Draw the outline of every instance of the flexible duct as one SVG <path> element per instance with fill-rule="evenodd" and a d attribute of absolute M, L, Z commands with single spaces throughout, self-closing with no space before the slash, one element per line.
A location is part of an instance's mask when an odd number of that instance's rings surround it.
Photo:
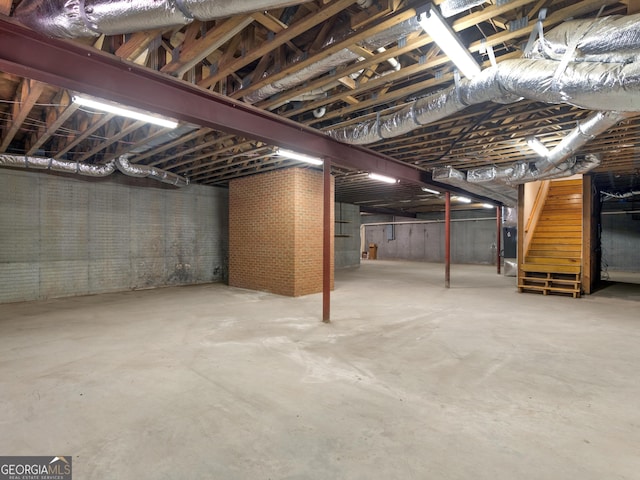
<path fill-rule="evenodd" d="M 447 184 L 461 188 L 470 193 L 475 194 L 493 199 L 507 206 L 515 207 L 517 201 L 517 195 L 514 189 L 505 185 L 492 185 L 491 187 L 467 182 L 466 177 L 464 173 L 450 166 L 433 168 L 432 179 L 435 181 Z"/>
<path fill-rule="evenodd" d="M 138 177 L 146 177 L 176 186 L 181 187 L 187 186 L 189 182 L 187 178 L 178 175 L 167 171 L 144 165 L 131 165 L 124 155 L 103 165 L 92 165 L 84 163 L 75 162 L 42 157 L 21 156 L 4 154 L 0 154 L 0 167 L 10 167 L 30 169 L 36 169 L 76 174 L 84 176 L 97 177 L 105 177 L 111 174 L 117 169 L 126 175 Z"/>
<path fill-rule="evenodd" d="M 329 130 L 327 134 L 347 144 L 368 144 L 402 135 L 420 127 L 455 114 L 468 106 L 490 101 L 500 103 L 511 103 L 523 98 L 553 104 L 569 104 L 590 110 L 632 112 L 640 111 L 640 62 L 634 62 L 640 52 L 640 14 L 627 17 L 607 17 L 571 25 L 561 25 L 536 42 L 530 58 L 507 60 L 486 69 L 472 80 L 462 79 L 457 87 L 453 86 L 414 101 L 395 113 L 345 127 Z M 616 62 L 603 63 L 603 59 L 616 59 Z M 582 30 L 576 34 L 573 29 L 580 25 Z"/>
<path fill-rule="evenodd" d="M 510 166 L 506 167 L 483 167 L 467 171 L 467 181 L 471 184 L 482 184 L 490 188 L 492 184 L 501 183 L 509 185 L 516 185 L 533 181 L 545 180 L 569 177 L 578 174 L 584 174 L 601 164 L 601 156 L 594 154 L 587 154 L 583 156 L 576 156 L 566 159 L 555 167 L 545 173 L 540 173 L 536 171 L 532 164 L 525 162 L 517 162 Z"/>
<path fill-rule="evenodd" d="M 111 35 L 183 25 L 191 22 L 195 19 L 204 21 L 227 17 L 234 15 L 277 8 L 304 3 L 311 0 L 131 0 L 23 0 L 17 7 L 14 14 L 23 24 L 54 37 L 72 38 L 94 36 L 101 34 Z"/>
<path fill-rule="evenodd" d="M 625 16 L 609 16 L 596 19 L 568 21 L 551 30 L 536 42 L 528 56 L 532 58 L 541 58 L 561 61 L 567 54 L 575 61 L 580 61 L 614 63 L 629 63 L 637 61 L 640 56 L 640 30 L 638 26 L 640 19 L 640 14 Z"/>
<path fill-rule="evenodd" d="M 487 0 L 446 0 L 440 5 L 440 9 L 443 17 L 447 18 L 455 15 L 471 8 L 477 6 L 484 4 Z"/>
<path fill-rule="evenodd" d="M 91 165 L 83 163 L 59 160 L 51 158 L 21 156 L 5 154 L 0 154 L 0 166 L 33 169 L 42 169 L 51 171 L 77 174 L 85 176 L 98 177 L 104 177 L 113 173 L 116 167 L 114 160 L 104 165 Z"/>
<path fill-rule="evenodd" d="M 591 140 L 615 125 L 628 116 L 628 115 L 618 112 L 597 112 L 578 124 L 570 133 L 566 135 L 560 143 L 550 151 L 548 155 L 535 162 L 535 169 L 540 175 L 547 173 L 555 168 L 566 158 L 572 155 L 580 148 Z"/>
<path fill-rule="evenodd" d="M 359 54 L 345 48 L 297 71 L 279 80 L 273 82 L 243 97 L 244 101 L 251 104 L 258 102 L 278 93 L 292 88 L 342 65 L 359 59 Z M 370 51 L 375 51 L 401 39 L 414 32 L 423 30 L 415 17 L 411 18 L 360 42 L 357 45 Z M 330 37 L 323 45 L 323 49 L 344 39 L 345 33 Z M 304 55 L 290 60 L 289 65 L 294 64 L 305 59 Z M 274 72 L 267 72 L 264 79 Z M 394 68 L 399 68 L 398 63 Z"/>
<path fill-rule="evenodd" d="M 581 122 L 563 138 L 563 140 L 546 155 L 535 162 L 518 162 L 506 167 L 484 167 L 468 170 L 466 179 L 471 183 L 481 183 L 502 182 L 511 185 L 515 185 L 532 181 L 563 177 L 586 173 L 599 165 L 601 160 L 599 156 L 591 154 L 580 157 L 570 157 L 589 141 L 624 119 L 628 115 L 618 112 L 596 112 Z"/>
<path fill-rule="evenodd" d="M 158 181 L 179 187 L 183 187 L 189 184 L 188 179 L 179 175 L 160 169 L 150 166 L 130 163 L 125 155 L 119 157 L 115 160 L 115 164 L 120 171 L 126 175 L 136 177 L 144 177 L 151 178 Z"/>
<path fill-rule="evenodd" d="M 505 61 L 484 71 L 472 80 L 461 79 L 458 89 L 454 86 L 415 101 L 395 113 L 350 126 L 327 131 L 330 136 L 346 143 L 357 144 L 367 144 L 402 135 L 422 126 L 452 115 L 471 105 L 492 101 L 506 103 L 522 98 L 553 104 L 565 103 L 592 110 L 612 110 L 624 112 L 640 112 L 640 63 L 624 64 L 612 64 L 570 63 L 561 75 L 556 78 L 557 61 L 519 59 Z"/>

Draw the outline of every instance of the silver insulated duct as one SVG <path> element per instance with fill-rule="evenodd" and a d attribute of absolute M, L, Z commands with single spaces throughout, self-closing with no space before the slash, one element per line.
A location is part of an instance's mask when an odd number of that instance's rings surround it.
<path fill-rule="evenodd" d="M 578 124 L 574 129 L 565 136 L 561 142 L 547 154 L 535 162 L 517 162 L 507 167 L 484 167 L 468 170 L 466 179 L 471 183 L 505 183 L 511 185 L 515 185 L 532 181 L 565 177 L 577 174 L 586 173 L 600 164 L 600 157 L 592 154 L 581 157 L 573 156 L 578 150 L 592 139 L 615 125 L 628 116 L 618 112 L 597 112 Z"/>
<path fill-rule="evenodd" d="M 446 0 L 440 4 L 440 9 L 442 16 L 446 18 L 450 17 L 474 7 L 484 4 L 487 0 Z"/>
<path fill-rule="evenodd" d="M 195 19 L 204 21 L 227 17 L 239 14 L 278 8 L 303 3 L 311 0 L 121 0 L 23 0 L 16 9 L 14 15 L 20 22 L 34 29 L 55 37 L 71 38 L 129 33 L 144 30 L 148 30 L 188 24 Z"/>
<path fill-rule="evenodd" d="M 0 154 L 0 166 L 5 167 L 10 167 L 46 170 L 56 172 L 71 173 L 85 176 L 96 177 L 104 177 L 113 173 L 116 167 L 114 160 L 104 165 L 93 165 L 77 162 L 58 160 L 51 158 L 12 155 L 6 154 Z"/>
<path fill-rule="evenodd" d="M 623 17 L 608 17 L 581 23 L 582 31 L 576 35 L 570 35 L 572 27 L 563 25 L 553 30 L 535 45 L 530 58 L 507 60 L 485 70 L 471 80 L 463 79 L 459 84 L 414 101 L 395 113 L 345 127 L 332 129 L 327 132 L 332 137 L 349 144 L 367 144 L 398 136 L 461 111 L 468 106 L 488 102 L 509 103 L 524 98 L 551 104 L 569 104 L 590 110 L 603 111 L 640 112 L 640 62 L 634 62 L 640 52 L 640 14 Z M 576 45 L 580 45 L 580 41 L 587 42 L 584 53 L 576 54 Z M 628 35 L 617 35 L 618 31 L 627 31 Z M 602 62 L 606 58 L 615 59 L 615 62 Z"/>
<path fill-rule="evenodd" d="M 189 184 L 188 179 L 179 175 L 160 169 L 151 166 L 136 164 L 131 164 L 126 156 L 124 155 L 117 158 L 115 161 L 116 166 L 123 174 L 134 177 L 149 178 L 165 183 L 176 186 L 183 187 Z"/>
<path fill-rule="evenodd" d="M 468 183 L 466 180 L 466 175 L 462 172 L 450 166 L 433 168 L 432 179 L 435 181 L 458 187 L 470 193 L 475 194 L 493 199 L 507 206 L 514 207 L 517 202 L 517 194 L 514 189 L 505 185 L 492 185 L 491 187 L 483 185 Z"/>
<path fill-rule="evenodd" d="M 301 69 L 294 73 L 261 88 L 243 97 L 244 101 L 251 104 L 261 101 L 280 92 L 288 90 L 309 80 L 328 72 L 337 67 L 359 59 L 360 55 L 346 48 Z M 369 51 L 376 51 L 411 34 L 422 30 L 417 17 L 413 17 L 356 44 Z M 344 39 L 342 34 L 331 38 L 322 45 L 323 49 Z M 304 60 L 305 56 L 298 56 L 290 61 L 289 65 Z M 266 73 L 264 79 L 271 73 Z"/>
<path fill-rule="evenodd" d="M 75 174 L 93 177 L 105 177 L 112 174 L 117 169 L 127 176 L 146 177 L 179 187 L 187 186 L 189 182 L 188 178 L 167 171 L 144 165 L 131 165 L 126 157 L 122 156 L 103 165 L 95 165 L 49 158 L 0 154 L 0 167 L 11 167 L 29 169 L 36 169 Z"/>

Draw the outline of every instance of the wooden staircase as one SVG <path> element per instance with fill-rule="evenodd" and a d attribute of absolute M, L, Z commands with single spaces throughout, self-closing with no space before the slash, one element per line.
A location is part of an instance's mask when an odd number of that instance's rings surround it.
<path fill-rule="evenodd" d="M 544 294 L 566 294 L 579 298 L 582 290 L 581 279 L 582 247 L 582 179 L 577 180 L 555 181 L 550 183 L 547 197 L 541 212 L 527 252 L 519 270 L 518 287 L 520 292 L 540 292 Z"/>

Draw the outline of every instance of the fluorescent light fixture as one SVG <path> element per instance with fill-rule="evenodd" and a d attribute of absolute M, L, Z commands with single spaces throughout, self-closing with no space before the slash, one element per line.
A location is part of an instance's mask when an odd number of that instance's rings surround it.
<path fill-rule="evenodd" d="M 303 162 L 315 165 L 323 165 L 323 160 L 319 158 L 304 154 L 299 153 L 291 150 L 286 149 L 278 148 L 276 152 L 278 155 L 286 157 L 293 160 L 297 160 Z"/>
<path fill-rule="evenodd" d="M 143 121 L 171 129 L 178 127 L 178 122 L 171 120 L 154 116 L 111 104 L 83 97 L 73 96 L 73 103 L 90 108 L 134 119 Z"/>
<path fill-rule="evenodd" d="M 456 201 L 462 203 L 469 204 L 473 201 L 470 198 L 462 196 L 453 196 L 452 199 Z"/>
<path fill-rule="evenodd" d="M 529 147 L 541 157 L 547 157 L 550 152 L 540 140 L 534 137 L 527 137 L 526 141 Z"/>
<path fill-rule="evenodd" d="M 481 73 L 481 68 L 467 49 L 461 42 L 457 35 L 444 19 L 433 5 L 428 5 L 426 12 L 420 13 L 418 20 L 420 24 L 425 31 L 456 66 L 464 76 L 470 79 Z"/>
<path fill-rule="evenodd" d="M 394 178 L 374 173 L 369 173 L 369 178 L 383 182 L 391 184 L 394 184 L 398 181 Z"/>
<path fill-rule="evenodd" d="M 482 207 L 487 209 L 491 209 L 495 208 L 494 205 L 488 203 L 484 203 L 483 202 Z"/>
<path fill-rule="evenodd" d="M 437 195 L 439 195 L 441 192 L 425 187 L 421 187 L 421 190 L 425 192 L 430 193 Z"/>

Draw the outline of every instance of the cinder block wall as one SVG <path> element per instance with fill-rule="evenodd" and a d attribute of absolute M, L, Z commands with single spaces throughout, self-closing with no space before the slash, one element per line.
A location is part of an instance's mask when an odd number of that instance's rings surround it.
<path fill-rule="evenodd" d="M 134 179 L 117 174 L 106 178 L 89 180 L 82 177 L 51 175 L 40 172 L 0 169 L 0 299 L 0 303 L 119 291 L 173 285 L 184 285 L 224 280 L 226 270 L 227 228 L 227 194 L 226 189 L 194 185 L 180 189 L 167 188 L 152 180 Z"/>
<path fill-rule="evenodd" d="M 323 182 L 322 173 L 314 170 L 297 168 L 283 170 L 232 180 L 229 185 L 229 285 L 290 296 L 299 296 L 322 291 L 322 206 Z M 332 259 L 331 280 L 333 287 L 333 234 L 334 220 L 331 216 Z M 332 179 L 331 194 L 332 201 L 331 210 L 333 215 L 334 188 Z"/>

